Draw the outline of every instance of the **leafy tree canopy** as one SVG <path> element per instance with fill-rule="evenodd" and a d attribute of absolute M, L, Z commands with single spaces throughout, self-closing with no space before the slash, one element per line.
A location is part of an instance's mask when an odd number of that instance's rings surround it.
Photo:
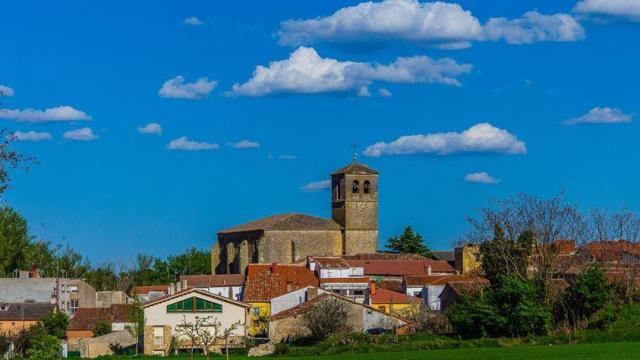
<path fill-rule="evenodd" d="M 421 235 L 414 232 L 410 226 L 407 226 L 401 235 L 390 238 L 386 246 L 391 251 L 401 253 L 406 253 L 419 254 L 426 257 L 432 258 L 433 254 L 429 248 L 425 243 Z"/>

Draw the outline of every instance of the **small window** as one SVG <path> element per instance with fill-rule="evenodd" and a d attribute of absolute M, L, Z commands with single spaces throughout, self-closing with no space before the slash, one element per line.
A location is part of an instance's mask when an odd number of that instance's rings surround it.
<path fill-rule="evenodd" d="M 256 307 L 255 307 L 251 310 L 253 310 L 253 314 L 256 316 L 259 316 L 260 314 L 260 308 Z"/>
<path fill-rule="evenodd" d="M 364 290 L 354 290 L 353 292 L 354 296 L 364 296 Z"/>
<path fill-rule="evenodd" d="M 364 194 L 369 194 L 371 191 L 371 185 L 370 181 L 366 180 L 363 185 L 364 187 L 363 192 L 364 190 Z"/>
<path fill-rule="evenodd" d="M 358 180 L 354 180 L 352 184 L 352 193 L 356 194 L 359 193 L 360 189 L 360 184 Z"/>

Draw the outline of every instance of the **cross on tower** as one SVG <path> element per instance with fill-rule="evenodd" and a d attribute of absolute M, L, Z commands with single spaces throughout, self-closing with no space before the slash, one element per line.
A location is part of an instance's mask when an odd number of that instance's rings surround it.
<path fill-rule="evenodd" d="M 357 144 L 352 144 L 353 152 L 352 161 L 355 162 L 356 162 L 358 157 L 357 148 Z"/>

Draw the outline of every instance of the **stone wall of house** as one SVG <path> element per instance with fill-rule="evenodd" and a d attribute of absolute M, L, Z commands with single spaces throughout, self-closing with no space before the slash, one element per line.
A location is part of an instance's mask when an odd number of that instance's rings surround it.
<path fill-rule="evenodd" d="M 169 353 L 172 340 L 172 331 L 170 326 L 166 325 L 163 328 L 163 340 L 162 344 L 155 344 L 154 333 L 154 328 L 159 326 L 145 326 L 144 331 L 144 338 L 143 342 L 144 354 L 148 356 L 156 354 L 162 351 L 162 355 L 166 355 Z"/>
<path fill-rule="evenodd" d="M 306 336 L 311 335 L 309 331 L 301 322 L 299 317 L 290 317 L 282 319 L 269 322 L 269 337 L 273 343 L 277 343 L 281 342 L 286 341 L 291 338 L 301 336 Z"/>
<path fill-rule="evenodd" d="M 378 230 L 345 230 L 344 235 L 345 255 L 352 255 L 366 253 L 374 253 L 377 251 L 378 235 Z"/>

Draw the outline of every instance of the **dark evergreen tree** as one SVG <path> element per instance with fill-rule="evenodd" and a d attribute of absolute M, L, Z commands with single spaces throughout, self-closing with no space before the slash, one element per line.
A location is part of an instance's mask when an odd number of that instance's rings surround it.
<path fill-rule="evenodd" d="M 414 232 L 410 226 L 407 226 L 401 235 L 390 238 L 386 246 L 391 251 L 401 253 L 419 254 L 426 257 L 432 258 L 433 255 L 429 247 L 425 244 L 421 235 Z"/>

